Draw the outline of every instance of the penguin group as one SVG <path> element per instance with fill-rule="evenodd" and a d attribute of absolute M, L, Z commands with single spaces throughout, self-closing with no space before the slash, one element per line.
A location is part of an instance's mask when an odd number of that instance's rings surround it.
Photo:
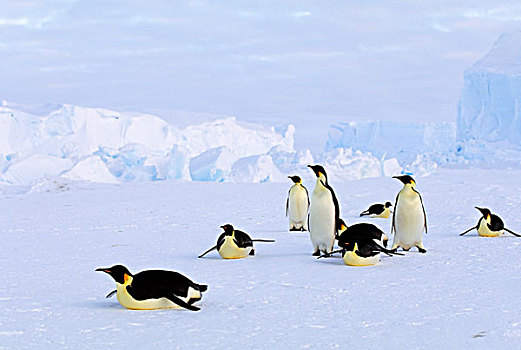
<path fill-rule="evenodd" d="M 325 169 L 320 165 L 308 165 L 316 178 L 315 187 L 310 197 L 299 175 L 288 176 L 293 182 L 286 199 L 286 216 L 289 221 L 289 231 L 308 231 L 313 251 L 312 255 L 319 259 L 331 257 L 340 252 L 344 264 L 351 266 L 367 266 L 379 264 L 381 253 L 389 256 L 404 255 L 397 250 L 409 251 L 413 246 L 421 253 L 427 253 L 423 243 L 423 232 L 427 233 L 427 218 L 422 196 L 416 188 L 416 183 L 411 175 L 405 174 L 393 177 L 404 185 L 397 195 L 394 204 L 388 201 L 370 205 L 368 209 L 361 212 L 359 217 L 381 218 L 386 219 L 392 214 L 390 231 L 393 236 L 392 248 L 388 249 L 388 235 L 374 224 L 365 222 L 355 223 L 349 227 L 340 216 L 340 206 Z M 143 310 L 177 308 L 182 308 L 193 311 L 201 310 L 194 303 L 201 300 L 203 292 L 207 291 L 208 285 L 196 283 L 178 272 L 166 270 L 148 270 L 133 274 L 124 265 L 115 265 L 108 268 L 95 269 L 111 276 L 116 283 L 116 289 L 108 294 L 107 299 L 115 294 L 120 304 L 129 309 Z M 223 231 L 218 237 L 215 245 L 197 257 L 202 258 L 215 249 L 222 259 L 240 259 L 255 255 L 254 242 L 276 242 L 271 239 L 253 239 L 246 232 L 236 229 L 230 224 L 221 225 Z M 493 213 L 488 208 L 474 207 L 482 213 L 477 224 L 460 234 L 460 237 L 475 229 L 479 236 L 490 237 L 502 236 L 506 232 L 518 237 L 521 235 L 506 228 L 501 218 Z M 335 240 L 338 248 L 335 250 Z"/>

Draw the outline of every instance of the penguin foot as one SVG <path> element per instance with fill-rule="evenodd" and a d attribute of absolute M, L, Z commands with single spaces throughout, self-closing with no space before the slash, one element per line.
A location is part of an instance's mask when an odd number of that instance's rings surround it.
<path fill-rule="evenodd" d="M 294 227 L 292 227 L 288 230 L 291 231 L 298 231 L 300 230 Z"/>
<path fill-rule="evenodd" d="M 311 255 L 314 256 L 320 256 L 320 250 L 318 250 L 316 251 Z"/>
<path fill-rule="evenodd" d="M 402 247 L 402 250 L 404 251 L 408 251 L 411 249 L 409 248 L 411 247 L 407 248 Z"/>
<path fill-rule="evenodd" d="M 418 251 L 421 253 L 426 253 L 427 252 L 426 249 L 418 247 Z"/>
<path fill-rule="evenodd" d="M 301 227 L 300 231 L 303 231 L 301 232 L 306 231 L 307 231 L 307 229 L 303 227 Z"/>
<path fill-rule="evenodd" d="M 255 254 L 255 253 L 254 249 L 252 249 L 249 254 L 250 256 L 254 256 Z"/>

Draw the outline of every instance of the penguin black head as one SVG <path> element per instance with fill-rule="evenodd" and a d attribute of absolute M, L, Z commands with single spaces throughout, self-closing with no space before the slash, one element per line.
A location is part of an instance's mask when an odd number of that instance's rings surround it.
<path fill-rule="evenodd" d="M 386 202 L 385 204 L 385 208 L 388 208 L 392 206 L 391 202 Z"/>
<path fill-rule="evenodd" d="M 224 224 L 226 225 L 222 225 L 221 227 L 225 232 L 227 235 L 231 235 L 233 233 L 234 229 L 234 227 L 230 224 Z"/>
<path fill-rule="evenodd" d="M 415 180 L 409 175 L 402 175 L 400 176 L 393 176 L 393 178 L 395 178 L 401 181 L 404 185 L 411 184 L 414 186 L 415 184 Z"/>
<path fill-rule="evenodd" d="M 487 219 L 490 214 L 491 216 L 491 211 L 487 208 L 474 207 L 477 209 L 481 212 L 483 217 L 486 219 Z"/>
<path fill-rule="evenodd" d="M 327 182 L 327 174 L 323 166 L 319 165 L 308 165 L 308 167 L 312 169 L 314 172 L 317 178 L 320 178 L 322 174 L 326 180 Z"/>
<path fill-rule="evenodd" d="M 101 271 L 106 273 L 110 275 L 117 283 L 124 284 L 125 282 L 125 275 L 132 276 L 132 275 L 126 267 L 122 265 L 115 265 L 109 268 L 99 268 L 94 271 Z"/>
<path fill-rule="evenodd" d="M 300 183 L 302 181 L 300 177 L 295 175 L 296 176 L 288 176 L 288 178 L 289 178 L 296 184 Z"/>

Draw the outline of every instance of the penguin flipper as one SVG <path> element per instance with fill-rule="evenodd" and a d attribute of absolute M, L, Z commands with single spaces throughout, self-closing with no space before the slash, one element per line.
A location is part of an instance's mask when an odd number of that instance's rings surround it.
<path fill-rule="evenodd" d="M 395 220 L 395 214 L 397 210 L 398 203 L 399 193 L 398 194 L 396 197 L 394 208 L 392 220 L 391 233 L 392 234 L 396 233 Z"/>
<path fill-rule="evenodd" d="M 193 311 L 198 311 L 201 309 L 200 308 L 189 304 L 185 302 L 173 294 L 170 294 L 163 296 L 174 303 L 179 306 L 187 309 Z"/>
<path fill-rule="evenodd" d="M 514 232 L 506 228 L 504 228 L 504 230 L 510 233 L 515 236 L 520 237 L 521 237 L 521 235 Z"/>
<path fill-rule="evenodd" d="M 478 226 L 474 226 L 476 227 L 472 227 L 460 234 L 460 236 L 462 236 L 471 231 L 478 228 Z"/>
<path fill-rule="evenodd" d="M 118 292 L 116 291 L 118 290 L 114 290 L 110 292 L 106 297 L 106 298 L 110 298 L 111 297 Z"/>
<path fill-rule="evenodd" d="M 253 239 L 252 242 L 275 242 L 275 240 L 271 239 Z"/>
<path fill-rule="evenodd" d="M 413 188 L 413 192 L 414 190 L 418 195 L 419 196 L 422 207 L 423 212 L 424 216 L 424 227 L 426 235 L 427 233 L 427 224 L 426 213 L 423 202 L 421 194 Z"/>
<path fill-rule="evenodd" d="M 207 251 L 202 254 L 198 256 L 198 258 L 202 258 L 203 257 L 208 253 L 218 248 L 216 247 L 218 246 L 215 246 L 211 248 L 207 250 Z"/>
<path fill-rule="evenodd" d="M 405 255 L 403 253 L 399 253 L 393 250 L 389 250 L 382 246 L 376 242 L 374 242 L 374 243 L 376 247 L 375 251 L 378 251 L 383 253 L 389 256 L 397 255 L 401 255 L 401 256 Z"/>
<path fill-rule="evenodd" d="M 368 215 L 370 215 L 369 211 L 367 210 L 365 211 L 364 211 L 360 213 L 360 217 Z"/>
<path fill-rule="evenodd" d="M 328 258 L 332 256 L 332 254 L 339 253 L 340 253 L 344 250 L 342 249 L 334 251 L 333 251 L 329 253 L 324 254 L 317 257 L 317 259 L 324 258 Z"/>

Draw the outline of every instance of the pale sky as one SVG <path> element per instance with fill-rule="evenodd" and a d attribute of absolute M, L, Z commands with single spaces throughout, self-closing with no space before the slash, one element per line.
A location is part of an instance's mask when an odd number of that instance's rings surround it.
<path fill-rule="evenodd" d="M 172 119 L 169 111 L 176 110 L 233 115 L 245 120 L 270 123 L 278 121 L 321 123 L 367 119 L 455 121 L 464 70 L 486 54 L 501 33 L 521 30 L 521 2 L 511 1 L 438 1 L 279 1 L 55 1 L 0 1 L 0 98 L 18 103 L 36 105 L 68 103 L 85 106 L 153 113 Z"/>

